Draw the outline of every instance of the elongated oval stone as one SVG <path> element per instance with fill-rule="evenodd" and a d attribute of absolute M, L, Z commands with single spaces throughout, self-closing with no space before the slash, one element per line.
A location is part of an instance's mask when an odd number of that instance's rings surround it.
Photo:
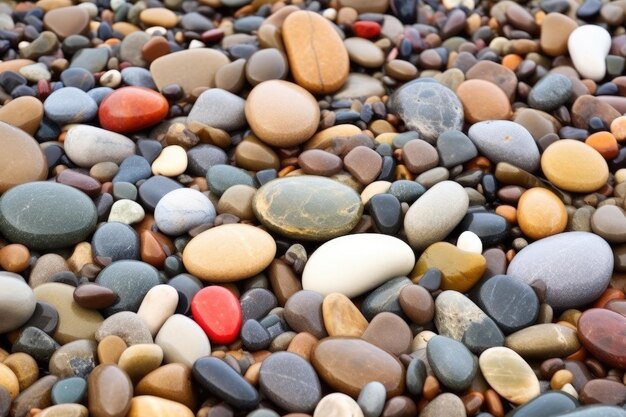
<path fill-rule="evenodd" d="M 86 125 L 75 125 L 68 130 L 65 137 L 64 146 L 64 150 L 71 161 L 80 166 L 86 168 L 90 168 L 94 165 L 101 162 L 112 162 L 119 165 L 128 157 L 135 154 L 135 145 L 133 141 L 122 135 L 92 126 Z"/>
<path fill-rule="evenodd" d="M 604 362 L 612 366 L 620 368 L 626 368 L 626 352 L 623 347 L 626 343 L 626 317 L 612 311 L 604 309 L 591 309 L 584 312 L 580 317 L 578 323 L 578 334 L 584 347 L 595 356 Z"/>
<path fill-rule="evenodd" d="M 4 237 L 15 243 L 22 243 L 33 249 L 54 249 L 67 247 L 84 240 L 92 233 L 96 225 L 97 217 L 96 208 L 93 202 L 83 193 L 72 187 L 60 184 L 48 182 L 34 182 L 16 186 L 4 194 L 0 200 L 0 231 Z"/>
<path fill-rule="evenodd" d="M 414 266 L 415 258 L 412 250 L 406 243 L 394 237 L 378 234 L 356 234 L 339 237 L 328 242 L 319 247 L 311 256 L 305 266 L 303 273 L 302 283 L 304 289 L 318 292 L 325 295 L 335 292 L 341 293 L 350 298 L 355 297 L 382 284 L 391 278 L 408 274 Z"/>
<path fill-rule="evenodd" d="M 595 234 L 584 232 L 567 232 L 548 237 L 534 242 L 519 252 L 513 259 L 508 267 L 507 274 L 531 284 L 535 281 L 541 279 L 547 285 L 546 302 L 556 309 L 576 308 L 596 300 L 607 287 L 613 270 L 613 255 L 610 247 L 606 241 Z"/>
<path fill-rule="evenodd" d="M 580 343 L 578 339 L 576 331 L 568 327 L 552 323 L 545 323 L 528 327 L 511 334 L 505 340 L 505 346 L 513 350 L 526 359 L 542 360 L 557 357 L 565 357 L 577 351 L 580 347 Z"/>
<path fill-rule="evenodd" d="M 153 61 L 150 67 L 150 72 L 156 85 L 160 90 L 164 87 L 170 84 L 179 84 L 186 94 L 190 94 L 193 89 L 197 87 L 213 87 L 214 83 L 215 75 L 218 69 L 230 62 L 228 58 L 223 52 L 208 48 L 193 48 L 165 55 Z M 182 67 L 187 70 L 181 71 Z"/>
<path fill-rule="evenodd" d="M 331 387 L 352 397 L 357 398 L 362 388 L 369 382 L 378 381 L 384 384 L 388 397 L 398 396 L 404 391 L 405 375 L 405 369 L 397 359 L 385 351 L 363 340 L 354 338 L 330 337 L 319 342 L 312 351 L 311 361 L 319 376 Z"/>
<path fill-rule="evenodd" d="M 336 181 L 324 177 L 312 176 L 300 176 L 273 180 L 266 184 L 258 190 L 253 200 L 253 210 L 260 222 L 270 229 L 282 235 L 295 239 L 322 241 L 346 234 L 357 224 L 361 216 L 363 208 L 359 195 L 351 188 Z"/>
<path fill-rule="evenodd" d="M 0 153 L 0 194 L 12 187 L 16 185 L 32 181 L 43 180 L 47 177 L 47 165 L 46 158 L 36 141 L 29 135 L 23 131 L 3 122 L 0 122 Z"/>
<path fill-rule="evenodd" d="M 533 399 L 521 406 L 517 408 L 507 415 L 509 417 L 533 417 L 540 415 L 552 416 L 567 412 L 572 411 L 579 405 L 575 398 L 561 391 L 549 391 Z"/>
<path fill-rule="evenodd" d="M 539 382 L 532 369 L 519 355 L 512 350 L 504 347 L 493 347 L 483 352 L 479 359 L 479 365 L 484 377 L 489 384 L 495 391 L 507 400 L 515 404 L 522 404 L 539 395 L 540 391 Z"/>
<path fill-rule="evenodd" d="M 116 90 L 105 98 L 100 105 L 98 114 L 100 122 L 103 128 L 117 132 L 130 132 L 142 129 L 153 125 L 159 122 L 167 115 L 169 108 L 167 100 L 160 94 L 147 88 L 130 86 L 132 87 L 124 87 Z"/>

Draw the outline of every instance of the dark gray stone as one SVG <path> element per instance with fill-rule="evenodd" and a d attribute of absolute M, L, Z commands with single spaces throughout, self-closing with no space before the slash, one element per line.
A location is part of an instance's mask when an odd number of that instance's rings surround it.
<path fill-rule="evenodd" d="M 271 336 L 267 329 L 260 324 L 257 320 L 250 319 L 245 321 L 240 331 L 240 335 L 244 348 L 248 351 L 252 352 L 265 349 L 269 346 L 272 340 Z"/>
<path fill-rule="evenodd" d="M 98 111 L 98 106 L 94 100 L 85 92 L 75 87 L 64 87 L 53 92 L 44 102 L 44 110 L 46 117 L 60 125 L 89 122 L 94 118 Z"/>
<path fill-rule="evenodd" d="M 475 145 L 472 142 L 463 132 L 457 131 L 448 131 L 441 134 L 437 139 L 436 146 L 439 155 L 440 165 L 447 168 L 451 168 L 457 165 L 462 164 L 477 156 L 478 152 Z"/>
<path fill-rule="evenodd" d="M 477 372 L 478 366 L 477 360 L 467 348 L 461 343 L 453 339 L 442 336 L 435 336 L 428 341 L 427 348 L 427 357 L 432 370 L 440 383 L 452 390 L 459 392 L 468 389 Z"/>
<path fill-rule="evenodd" d="M 101 264 L 105 265 L 120 260 L 138 260 L 140 255 L 140 249 L 139 236 L 133 228 L 123 223 L 112 222 L 102 224 L 96 231 L 93 236 L 91 242 L 93 255 Z"/>
<path fill-rule="evenodd" d="M 249 319 L 259 320 L 265 317 L 271 310 L 277 306 L 277 300 L 275 295 L 271 291 L 261 288 L 252 288 L 244 293 L 240 298 L 240 302 L 242 310 L 244 322 Z"/>
<path fill-rule="evenodd" d="M 560 106 L 568 101 L 572 93 L 572 83 L 569 78 L 564 75 L 556 73 L 550 73 L 538 81 L 531 90 L 528 96 L 528 104 L 532 107 L 547 112 L 555 110 Z"/>
<path fill-rule="evenodd" d="M 216 194 L 217 196 L 221 196 L 226 190 L 232 186 L 240 184 L 248 185 L 254 187 L 254 178 L 246 171 L 240 168 L 228 165 L 214 165 L 207 170 L 206 178 L 212 193 Z"/>

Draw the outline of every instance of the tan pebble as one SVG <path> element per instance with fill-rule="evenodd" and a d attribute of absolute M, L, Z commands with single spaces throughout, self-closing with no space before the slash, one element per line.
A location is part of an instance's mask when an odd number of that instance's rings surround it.
<path fill-rule="evenodd" d="M 363 413 L 356 401 L 346 394 L 336 392 L 323 397 L 322 399 L 317 405 L 314 412 L 313 417 L 343 416 L 358 417 L 363 417 Z"/>
<path fill-rule="evenodd" d="M 161 175 L 171 177 L 177 176 L 185 172 L 187 168 L 188 161 L 186 152 L 184 148 L 178 145 L 172 145 L 164 148 L 159 156 L 152 164 L 152 171 L 154 175 Z"/>
<path fill-rule="evenodd" d="M 168 9 L 164 8 L 149 8 L 142 11 L 139 16 L 140 19 L 143 24 L 151 26 L 160 26 L 164 27 L 168 29 L 175 27 L 177 23 L 178 19 L 175 13 Z"/>
<path fill-rule="evenodd" d="M 540 391 L 539 382 L 532 369 L 519 355 L 512 350 L 504 347 L 493 347 L 483 352 L 480 356 L 479 361 L 479 365 L 484 377 L 492 388 L 499 394 L 507 400 L 516 404 L 522 404 L 539 395 Z"/>
<path fill-rule="evenodd" d="M 157 285 L 149 290 L 146 294 L 136 314 L 143 319 L 150 331 L 153 337 L 157 334 L 164 322 L 175 313 L 179 298 L 178 293 L 172 286 L 166 285 Z"/>
<path fill-rule="evenodd" d="M 437 334 L 431 331 L 425 330 L 416 335 L 413 339 L 411 350 L 415 351 L 426 348 L 428 341 Z"/>
<path fill-rule="evenodd" d="M 254 386 L 258 386 L 260 374 L 260 368 L 262 364 L 262 362 L 257 362 L 253 364 L 245 371 L 244 377 L 248 382 Z"/>
<path fill-rule="evenodd" d="M 611 123 L 610 128 L 611 132 L 615 137 L 618 141 L 622 141 L 626 140 L 626 116 L 621 116 L 614 119 Z"/>
<path fill-rule="evenodd" d="M 177 402 L 183 404 L 192 409 L 196 409 L 197 401 L 195 390 L 192 384 L 192 375 L 189 367 L 179 363 L 172 363 L 160 367 L 152 371 L 142 378 L 136 386 L 135 391 L 135 396 L 151 395 Z"/>
<path fill-rule="evenodd" d="M 75 274 L 79 274 L 82 269 L 85 265 L 92 264 L 95 262 L 93 257 L 91 244 L 87 242 L 81 242 L 75 246 L 74 251 L 70 257 L 67 261 L 70 268 Z"/>
<path fill-rule="evenodd" d="M 339 124 L 341 125 L 336 125 L 323 130 L 317 133 L 309 140 L 305 143 L 304 150 L 313 149 L 321 149 L 323 150 L 331 147 L 333 139 L 343 137 L 349 137 L 363 133 L 360 129 L 354 125 L 348 124 Z"/>
<path fill-rule="evenodd" d="M 57 254 L 50 253 L 41 256 L 37 261 L 31 270 L 28 282 L 31 287 L 34 288 L 48 281 L 48 278 L 56 273 L 70 270 L 64 258 Z"/>
<path fill-rule="evenodd" d="M 160 366 L 163 359 L 163 350 L 158 345 L 152 344 L 137 344 L 127 348 L 122 354 L 118 361 L 118 366 L 127 373 L 133 382 L 137 382 L 146 375 Z"/>
<path fill-rule="evenodd" d="M 576 21 L 563 14 L 554 12 L 556 13 L 548 13 L 543 20 L 540 41 L 541 48 L 548 56 L 555 56 L 564 55 L 568 49 L 567 43 L 569 36 L 578 26 Z"/>
<path fill-rule="evenodd" d="M 144 417 L 148 416 L 155 417 L 195 417 L 193 412 L 187 407 L 180 403 L 153 396 L 137 396 L 132 399 L 130 403 L 130 409 L 125 417 Z"/>
<path fill-rule="evenodd" d="M 511 118 L 512 114 L 511 105 L 505 93 L 496 85 L 490 82 L 478 79 L 463 81 L 457 89 L 456 92 L 464 107 L 466 121 L 473 123 L 488 120 L 507 120 Z"/>
<path fill-rule="evenodd" d="M 592 147 L 578 141 L 569 139 L 564 139 L 552 143 L 543 153 L 541 159 L 541 167 L 546 177 L 556 186 L 566 191 L 579 192 L 592 192 L 602 187 L 607 182 L 609 173 L 608 166 L 604 158 Z"/>
<path fill-rule="evenodd" d="M 301 332 L 294 336 L 288 346 L 287 351 L 298 354 L 308 361 L 310 360 L 311 352 L 314 347 L 318 341 L 316 337 L 311 334 L 307 332 Z"/>
<path fill-rule="evenodd" d="M 238 167 L 252 171 L 257 171 L 267 169 L 274 169 L 279 170 L 281 165 L 280 159 L 271 147 L 265 144 L 253 135 L 248 135 L 237 146 L 235 152 L 235 160 Z"/>
<path fill-rule="evenodd" d="M 256 192 L 256 188 L 242 184 L 238 184 L 227 189 L 221 196 L 216 208 L 218 214 L 227 213 L 232 214 L 243 220 L 256 220 L 252 208 L 252 200 Z"/>
<path fill-rule="evenodd" d="M 88 409 L 84 405 L 78 404 L 59 404 L 46 408 L 36 415 L 35 417 L 87 417 L 89 413 Z"/>
<path fill-rule="evenodd" d="M 20 391 L 19 384 L 19 380 L 15 374 L 7 365 L 0 363 L 0 386 L 6 389 L 12 401 L 16 398 Z"/>
<path fill-rule="evenodd" d="M 564 385 L 572 382 L 574 377 L 571 371 L 565 369 L 561 369 L 556 372 L 552 377 L 550 381 L 550 385 L 553 390 L 558 390 L 562 389 Z"/>
<path fill-rule="evenodd" d="M 562 391 L 570 395 L 576 399 L 578 399 L 578 393 L 574 387 L 571 383 L 567 383 L 561 387 L 561 391 Z"/>
<path fill-rule="evenodd" d="M 520 227 L 525 235 L 533 239 L 541 239 L 564 231 L 567 225 L 568 217 L 565 206 L 561 200 L 553 193 L 547 189 L 536 187 L 524 192 L 520 198 L 517 209 L 517 220 Z"/>
<path fill-rule="evenodd" d="M 12 100 L 0 108 L 0 121 L 4 122 L 24 131 L 32 136 L 34 136 L 38 129 L 43 116 L 43 105 L 41 101 L 35 97 L 23 96 Z"/>
<path fill-rule="evenodd" d="M 118 336 L 114 335 L 107 336 L 98 343 L 97 352 L 99 363 L 104 364 L 117 364 L 123 352 L 127 349 L 127 345 L 125 341 Z"/>
<path fill-rule="evenodd" d="M 30 259 L 30 251 L 26 246 L 19 244 L 10 244 L 0 249 L 0 266 L 5 270 L 9 272 L 18 273 L 22 272 L 28 268 Z"/>
<path fill-rule="evenodd" d="M 20 392 L 26 389 L 39 379 L 39 368 L 35 360 L 29 354 L 19 352 L 21 353 L 14 353 L 8 356 L 2 363 L 11 369 L 18 379 Z"/>
<path fill-rule="evenodd" d="M 364 188 L 361 194 L 361 200 L 364 205 L 368 203 L 371 198 L 375 195 L 379 194 L 383 194 L 387 192 L 391 186 L 391 183 L 387 181 L 375 181 Z"/>

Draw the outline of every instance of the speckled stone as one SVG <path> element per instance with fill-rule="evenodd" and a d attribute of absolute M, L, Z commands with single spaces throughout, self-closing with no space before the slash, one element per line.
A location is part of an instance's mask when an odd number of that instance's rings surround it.
<path fill-rule="evenodd" d="M 96 102 L 85 92 L 75 87 L 65 87 L 53 92 L 44 102 L 44 110 L 46 117 L 58 124 L 63 125 L 73 123 L 82 123 L 90 121 L 95 118 L 98 108 Z"/>
<path fill-rule="evenodd" d="M 427 343 L 427 358 L 433 372 L 441 384 L 455 391 L 464 391 L 469 387 L 477 372 L 478 365 L 474 357 L 468 349 L 461 343 L 453 339 L 442 336 L 435 336 Z"/>

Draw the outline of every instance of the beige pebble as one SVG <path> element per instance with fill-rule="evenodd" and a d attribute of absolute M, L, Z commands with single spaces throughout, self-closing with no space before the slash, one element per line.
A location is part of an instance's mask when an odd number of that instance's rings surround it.
<path fill-rule="evenodd" d="M 163 351 L 161 347 L 155 344 L 137 344 L 127 348 L 122 354 L 119 359 L 118 364 L 119 367 L 126 372 L 133 382 L 136 383 L 146 375 L 160 366 L 163 360 Z"/>
<path fill-rule="evenodd" d="M 178 145 L 172 145 L 164 148 L 159 156 L 152 164 L 152 171 L 154 175 L 161 175 L 171 177 L 177 176 L 185 172 L 187 168 L 188 161 L 186 152 L 184 148 Z"/>
<path fill-rule="evenodd" d="M 178 293 L 171 285 L 157 285 L 149 290 L 143 300 L 136 315 L 142 318 L 148 327 L 153 337 L 157 334 L 164 322 L 175 313 L 179 298 Z"/>

